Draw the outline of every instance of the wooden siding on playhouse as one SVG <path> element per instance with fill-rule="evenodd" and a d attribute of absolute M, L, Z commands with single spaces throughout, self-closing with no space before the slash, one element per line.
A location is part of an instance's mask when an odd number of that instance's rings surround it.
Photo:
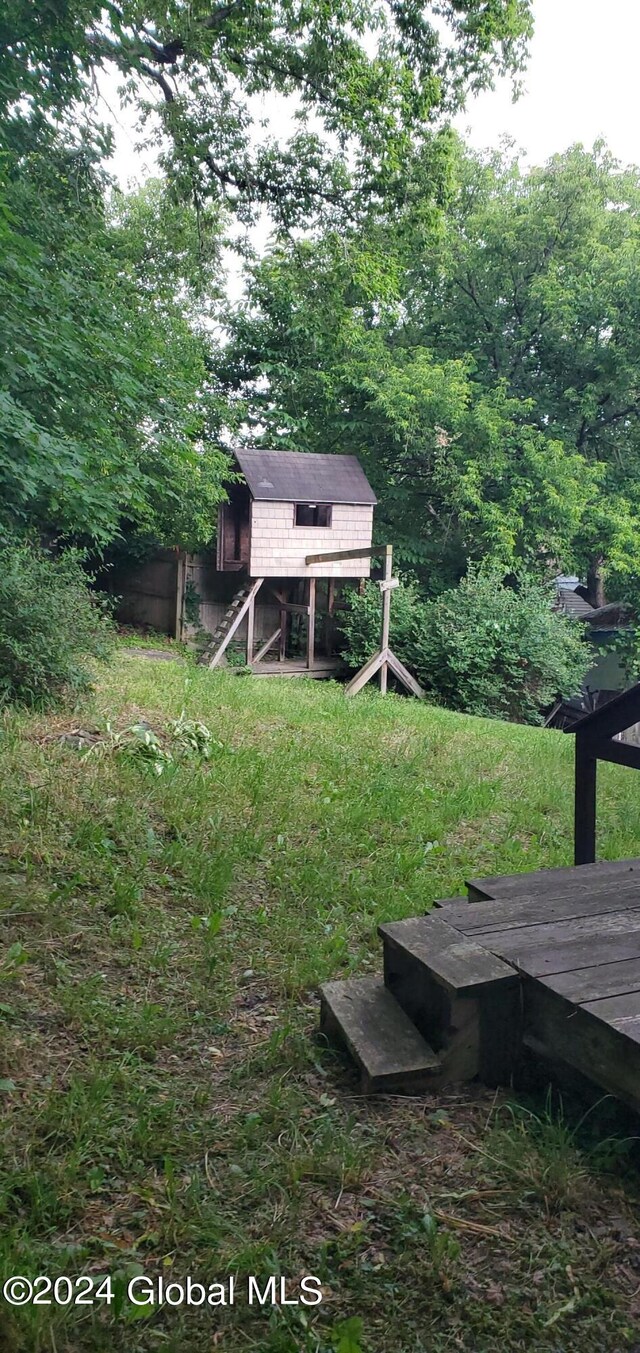
<path fill-rule="evenodd" d="M 331 527 L 298 527 L 294 525 L 294 506 L 292 502 L 252 501 L 250 573 L 251 577 L 320 577 L 349 578 L 370 576 L 370 558 L 353 559 L 309 566 L 305 565 L 305 556 L 309 554 L 370 547 L 372 539 L 373 505 L 333 504 Z"/>

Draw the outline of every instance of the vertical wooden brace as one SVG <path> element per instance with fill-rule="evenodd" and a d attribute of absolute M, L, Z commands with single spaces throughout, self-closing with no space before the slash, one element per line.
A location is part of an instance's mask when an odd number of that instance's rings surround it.
<path fill-rule="evenodd" d="M 254 649 L 255 617 L 255 595 L 252 595 L 248 610 L 247 621 L 246 659 L 247 665 L 252 664 Z"/>
<path fill-rule="evenodd" d="M 308 631 L 307 654 L 307 668 L 311 669 L 314 665 L 315 653 L 315 622 L 316 600 L 316 581 L 315 577 L 309 577 L 308 612 Z"/>
<path fill-rule="evenodd" d="M 178 643 L 182 638 L 182 633 L 184 610 L 184 603 L 186 579 L 186 556 L 181 550 L 177 557 L 176 584 L 175 638 Z"/>
<path fill-rule="evenodd" d="M 574 863 L 578 865 L 594 863 L 596 856 L 596 802 L 597 780 L 597 760 L 590 752 L 587 739 L 578 732 L 575 739 L 575 806 L 574 829 Z"/>
<path fill-rule="evenodd" d="M 391 589 L 387 588 L 382 592 L 382 612 L 380 648 L 385 655 L 389 645 Z M 385 582 L 391 581 L 392 573 L 392 545 L 386 545 L 384 555 L 384 568 L 383 577 Z M 385 659 L 380 668 L 380 690 L 383 695 L 387 690 L 388 665 Z"/>

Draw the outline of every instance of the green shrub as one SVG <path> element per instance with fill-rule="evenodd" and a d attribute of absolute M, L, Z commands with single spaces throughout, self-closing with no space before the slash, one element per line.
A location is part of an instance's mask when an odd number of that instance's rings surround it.
<path fill-rule="evenodd" d="M 366 581 L 362 595 L 350 588 L 344 595 L 344 607 L 338 612 L 342 657 L 354 669 L 361 667 L 380 645 L 382 598 L 377 582 Z M 392 593 L 390 624 L 390 645 L 396 654 L 411 670 L 415 669 L 418 638 L 424 626 L 425 603 L 421 600 L 417 581 L 406 577 Z"/>
<path fill-rule="evenodd" d="M 542 713 L 558 696 L 576 695 L 592 659 L 578 624 L 552 609 L 548 587 L 523 575 L 515 587 L 505 586 L 498 571 L 471 570 L 457 587 L 446 592 L 425 607 L 425 624 L 416 647 L 416 667 L 419 681 L 444 704 L 453 709 L 533 724 L 542 722 Z"/>
<path fill-rule="evenodd" d="M 32 706 L 48 704 L 68 693 L 78 693 L 90 687 L 90 672 L 86 661 L 91 658 L 106 658 L 110 652 L 114 630 L 101 599 L 92 592 L 78 551 L 68 550 L 56 558 L 36 546 L 24 543 L 3 543 L 0 547 L 0 705 L 14 702 Z"/>
<path fill-rule="evenodd" d="M 528 723 L 542 723 L 543 711 L 558 697 L 577 693 L 592 659 L 578 625 L 552 609 L 548 587 L 523 575 L 513 588 L 504 584 L 499 571 L 472 569 L 459 585 L 430 602 L 421 601 L 416 583 L 410 582 L 393 590 L 389 644 L 434 700 L 458 711 Z M 353 667 L 361 666 L 379 645 L 381 598 L 376 584 L 368 583 L 362 596 L 349 592 L 341 620 L 344 658 Z"/>

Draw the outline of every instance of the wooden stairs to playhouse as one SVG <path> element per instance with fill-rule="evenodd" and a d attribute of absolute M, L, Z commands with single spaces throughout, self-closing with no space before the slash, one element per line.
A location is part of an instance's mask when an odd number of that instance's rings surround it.
<path fill-rule="evenodd" d="M 250 609 L 262 584 L 262 578 L 242 584 L 236 593 L 199 658 L 200 664 L 213 668 L 219 663 L 230 641 L 238 629 L 244 617 Z"/>

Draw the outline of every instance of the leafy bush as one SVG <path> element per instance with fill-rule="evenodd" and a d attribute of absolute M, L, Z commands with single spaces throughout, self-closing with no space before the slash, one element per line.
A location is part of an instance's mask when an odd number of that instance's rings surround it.
<path fill-rule="evenodd" d="M 342 639 L 342 655 L 351 668 L 357 669 L 366 662 L 380 645 L 381 613 L 381 594 L 376 582 L 367 581 L 362 595 L 351 589 L 345 593 L 344 608 L 339 611 L 339 626 Z M 415 670 L 418 639 L 424 627 L 425 603 L 421 600 L 417 580 L 407 576 L 393 592 L 390 619 L 390 645 L 396 654 L 411 670 Z"/>
<path fill-rule="evenodd" d="M 472 569 L 459 584 L 431 602 L 421 602 L 414 584 L 396 589 L 393 594 L 390 637 L 391 646 L 433 698 L 454 710 L 527 723 L 542 723 L 542 712 L 558 697 L 576 694 L 592 660 L 577 624 L 551 609 L 550 593 L 542 583 L 522 575 L 514 587 L 504 585 L 500 571 Z M 342 626 L 345 637 L 344 657 L 355 667 L 365 661 L 379 644 L 380 600 L 375 585 L 368 585 L 363 597 L 351 593 Z"/>
<path fill-rule="evenodd" d="M 30 544 L 6 542 L 0 545 L 0 705 L 14 702 L 33 706 L 51 703 L 67 692 L 78 693 L 90 687 L 89 658 L 105 658 L 109 655 L 114 631 L 101 599 L 91 592 L 87 575 L 83 569 L 80 552 L 70 549 L 57 558 Z"/>
<path fill-rule="evenodd" d="M 446 592 L 426 607 L 426 624 L 417 646 L 417 666 L 420 680 L 445 704 L 454 709 L 529 723 L 541 723 L 543 710 L 558 696 L 568 697 L 578 691 L 591 660 L 577 624 L 551 609 L 549 590 L 538 582 L 521 576 L 515 589 L 504 585 L 498 571 L 471 571 L 456 588 Z"/>

